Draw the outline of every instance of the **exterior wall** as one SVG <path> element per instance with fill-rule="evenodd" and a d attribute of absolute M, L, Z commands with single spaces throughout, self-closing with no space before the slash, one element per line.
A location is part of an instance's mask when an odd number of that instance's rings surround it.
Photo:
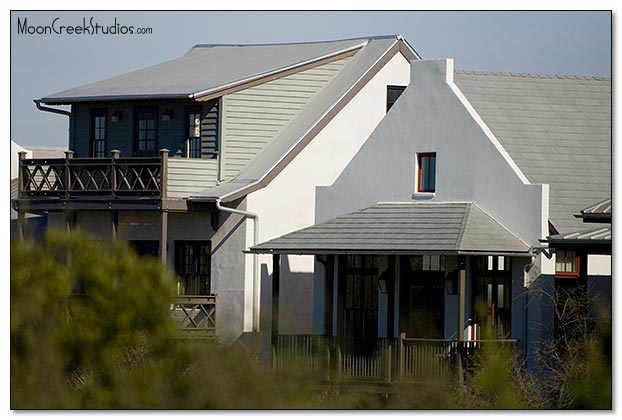
<path fill-rule="evenodd" d="M 387 85 L 407 85 L 409 78 L 409 63 L 400 53 L 389 61 L 268 186 L 247 196 L 249 210 L 257 213 L 261 216 L 260 242 L 315 224 L 316 219 L 316 185 L 331 185 L 354 156 L 382 118 L 386 115 L 386 103 Z M 314 317 L 312 308 L 323 309 L 323 293 L 320 285 L 314 286 L 314 265 L 314 256 L 288 256 L 282 258 L 281 277 L 281 305 L 280 329 L 281 333 L 310 333 L 319 322 L 320 316 Z M 272 269 L 271 256 L 260 256 L 261 270 L 271 277 Z M 270 294 L 271 278 L 262 283 L 263 294 Z M 247 246 L 252 246 L 252 233 L 248 232 Z"/>
<path fill-rule="evenodd" d="M 223 97 L 223 137 L 226 141 L 223 148 L 224 164 L 224 179 L 230 179 L 238 173 L 279 134 L 282 129 L 293 120 L 340 71 L 349 61 L 352 57 L 347 57 L 342 59 L 306 70 L 246 89 Z"/>
<path fill-rule="evenodd" d="M 169 197 L 186 197 L 199 192 L 205 189 L 217 185 L 218 164 L 217 159 L 169 159 L 168 164 L 168 175 L 167 192 Z"/>
<path fill-rule="evenodd" d="M 97 109 L 106 109 L 108 114 L 108 136 L 106 148 L 107 156 L 113 148 L 120 150 L 123 157 L 129 157 L 133 156 L 134 132 L 134 111 L 136 107 L 156 107 L 158 111 L 158 143 L 155 151 L 165 148 L 170 149 L 170 156 L 181 155 L 185 149 L 186 125 L 186 113 L 189 109 L 198 107 L 202 108 L 202 114 L 211 116 L 201 129 L 205 136 L 214 136 L 213 117 L 213 102 L 201 103 L 189 100 L 188 101 L 112 102 L 78 103 L 72 106 L 70 147 L 75 153 L 75 157 L 91 157 L 91 111 Z M 172 110 L 173 116 L 170 121 L 162 121 L 161 116 L 166 109 Z M 110 117 L 114 111 L 120 111 L 122 115 L 120 122 L 111 122 Z"/>
<path fill-rule="evenodd" d="M 211 225 L 211 214 L 206 212 L 169 213 L 167 254 L 169 267 L 174 268 L 175 240 L 211 240 L 212 253 L 211 258 L 211 268 L 212 294 L 216 294 L 216 333 L 222 339 L 228 341 L 234 340 L 243 333 L 243 321 L 246 310 L 244 299 L 244 256 L 240 250 L 244 249 L 246 234 L 246 222 L 236 215 L 222 215 L 219 228 L 215 233 Z M 120 240 L 160 240 L 160 217 L 158 212 L 119 212 L 118 232 Z M 109 212 L 79 212 L 77 216 L 77 227 L 95 239 L 111 240 L 111 220 Z M 49 213 L 49 228 L 64 228 L 64 215 L 61 213 Z M 239 207 L 245 207 L 242 202 Z"/>
<path fill-rule="evenodd" d="M 611 255 L 588 255 L 588 276 L 611 276 L 612 272 L 612 262 Z"/>
<path fill-rule="evenodd" d="M 411 83 L 350 163 L 332 186 L 318 188 L 316 215 L 317 223 L 384 201 L 470 201 L 476 203 L 504 226 L 528 244 L 539 244 L 538 240 L 546 235 L 544 219 L 549 217 L 545 213 L 543 186 L 526 184 L 482 123 L 474 116 L 465 100 L 456 94 L 457 87 L 452 82 L 453 68 L 451 60 L 413 61 L 411 73 Z M 436 151 L 436 192 L 432 194 L 416 194 L 416 153 Z"/>

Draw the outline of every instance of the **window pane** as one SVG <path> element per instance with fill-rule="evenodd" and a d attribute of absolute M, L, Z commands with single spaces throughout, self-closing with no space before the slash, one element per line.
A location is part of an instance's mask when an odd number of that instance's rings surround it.
<path fill-rule="evenodd" d="M 428 158 L 429 163 L 428 164 L 428 174 L 427 187 L 426 189 L 430 191 L 434 191 L 435 189 L 435 165 L 436 157 L 432 156 Z"/>

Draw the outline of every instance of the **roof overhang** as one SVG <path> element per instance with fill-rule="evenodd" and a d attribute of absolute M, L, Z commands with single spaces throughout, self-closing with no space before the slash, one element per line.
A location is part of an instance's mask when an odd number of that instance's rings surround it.
<path fill-rule="evenodd" d="M 250 253 L 265 254 L 318 255 L 369 254 L 380 255 L 413 255 L 421 254 L 531 256 L 530 247 L 502 226 L 486 213 L 473 203 L 455 202 L 448 203 L 434 202 L 399 202 L 397 203 L 378 203 L 374 206 L 332 219 L 323 223 L 299 230 L 251 247 Z"/>

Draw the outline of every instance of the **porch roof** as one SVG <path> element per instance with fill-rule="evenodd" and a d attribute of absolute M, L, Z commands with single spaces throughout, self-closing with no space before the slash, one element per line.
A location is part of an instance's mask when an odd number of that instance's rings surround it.
<path fill-rule="evenodd" d="M 523 242 L 475 204 L 466 202 L 430 203 L 399 202 L 395 203 L 381 203 L 328 221 L 321 224 L 302 229 L 257 245 L 251 248 L 251 252 L 274 254 L 343 254 L 347 253 L 402 254 L 425 253 L 460 254 L 494 254 L 505 255 L 528 254 L 529 246 Z"/>
<path fill-rule="evenodd" d="M 562 234 L 552 235 L 547 238 L 550 245 L 553 245 L 557 243 L 566 243 L 583 244 L 596 243 L 611 244 L 612 236 L 612 232 L 611 225 L 604 226 L 600 226 L 587 230 L 580 230 Z"/>

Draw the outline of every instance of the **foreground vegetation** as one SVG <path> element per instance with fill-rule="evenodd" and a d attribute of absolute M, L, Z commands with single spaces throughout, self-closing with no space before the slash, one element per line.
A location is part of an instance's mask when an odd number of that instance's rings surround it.
<path fill-rule="evenodd" d="M 86 240 L 82 236 L 54 233 L 42 243 L 25 242 L 12 244 L 11 253 L 11 405 L 12 409 L 159 408 L 397 408 L 422 409 L 453 408 L 611 408 L 611 328 L 606 322 L 594 333 L 577 337 L 562 369 L 548 369 L 549 374 L 535 379 L 522 370 L 510 348 L 492 348 L 482 353 L 480 363 L 464 382 L 453 377 L 423 385 L 397 385 L 386 393 L 364 393 L 344 391 L 338 384 L 326 385 L 309 379 L 274 375 L 246 352 L 209 343 L 180 340 L 167 310 L 173 294 L 174 276 L 154 259 L 139 258 L 126 245 Z"/>

